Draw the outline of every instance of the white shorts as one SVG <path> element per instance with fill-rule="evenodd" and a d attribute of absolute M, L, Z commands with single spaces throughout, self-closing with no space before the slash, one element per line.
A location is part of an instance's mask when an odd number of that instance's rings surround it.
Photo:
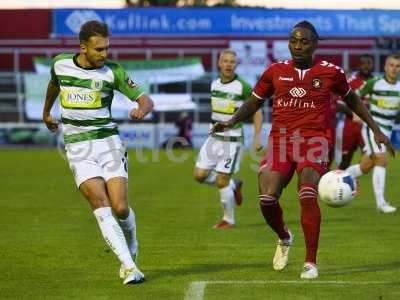
<path fill-rule="evenodd" d="M 381 149 L 383 150 L 379 150 L 378 146 L 375 141 L 374 136 L 374 135 L 371 129 L 364 125 L 363 124 L 362 131 L 362 138 L 363 136 L 364 145 L 363 152 L 367 154 L 367 155 L 383 153 L 386 153 L 386 146 L 383 144 L 381 144 Z"/>
<path fill-rule="evenodd" d="M 65 145 L 66 153 L 69 165 L 74 175 L 75 181 L 78 188 L 85 181 L 92 178 L 99 177 L 103 178 L 106 182 L 113 177 L 123 177 L 128 178 L 128 160 L 127 153 L 118 135 L 114 135 L 103 139 L 91 140 L 68 144 Z"/>
<path fill-rule="evenodd" d="M 238 141 L 239 142 L 222 141 L 210 136 L 201 147 L 196 163 L 196 167 L 202 169 L 209 170 L 213 169 L 218 172 L 222 173 L 231 174 L 235 173 L 239 171 L 241 156 L 242 156 L 243 146 L 242 142 Z"/>

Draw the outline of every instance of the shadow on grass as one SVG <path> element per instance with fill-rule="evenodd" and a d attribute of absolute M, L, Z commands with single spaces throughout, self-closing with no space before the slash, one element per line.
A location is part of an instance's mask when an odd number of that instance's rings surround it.
<path fill-rule="evenodd" d="M 326 217 L 322 219 L 322 226 L 329 225 L 337 223 L 341 223 L 354 220 L 353 218 L 349 217 L 348 218 L 342 217 Z M 245 225 L 238 225 L 241 227 L 265 227 L 269 229 L 270 229 L 268 225 L 265 222 L 261 221 L 260 222 L 247 224 Z M 289 218 L 291 219 L 285 219 L 285 224 L 291 226 L 296 226 L 301 224 L 300 218 L 296 219 Z"/>
<path fill-rule="evenodd" d="M 170 269 L 165 268 L 159 269 L 152 269 L 152 271 L 146 273 L 147 277 L 152 280 L 167 277 L 193 276 L 196 275 L 207 274 L 209 275 L 213 273 L 223 272 L 230 271 L 242 271 L 248 269 L 264 269 L 268 268 L 268 264 L 264 262 L 258 263 L 231 264 L 197 264 L 185 266 L 181 266 L 176 268 Z"/>
<path fill-rule="evenodd" d="M 345 267 L 341 266 L 340 268 L 320 268 L 322 269 L 324 274 L 331 275 L 339 274 L 344 275 L 344 274 L 365 273 L 371 272 L 392 271 L 400 271 L 400 261 L 396 262 L 387 263 L 379 264 L 374 264 L 358 266 L 349 266 Z"/>

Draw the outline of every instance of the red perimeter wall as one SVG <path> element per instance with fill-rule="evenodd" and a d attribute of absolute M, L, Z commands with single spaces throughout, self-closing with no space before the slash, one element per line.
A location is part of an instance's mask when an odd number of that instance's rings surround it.
<path fill-rule="evenodd" d="M 32 10 L 0 10 L 0 39 L 37 39 L 48 38 L 51 31 L 51 10 L 47 9 L 36 9 Z"/>

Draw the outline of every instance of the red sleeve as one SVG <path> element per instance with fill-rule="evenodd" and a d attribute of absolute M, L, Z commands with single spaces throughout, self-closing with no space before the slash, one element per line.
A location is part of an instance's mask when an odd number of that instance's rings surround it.
<path fill-rule="evenodd" d="M 346 78 L 344 71 L 340 68 L 336 67 L 338 68 L 335 68 L 335 78 L 332 87 L 332 92 L 340 96 L 346 96 L 351 89 L 351 88 Z"/>
<path fill-rule="evenodd" d="M 262 75 L 254 88 L 253 93 L 256 97 L 262 99 L 266 99 L 270 97 L 274 94 L 273 77 L 273 71 L 271 65 Z"/>

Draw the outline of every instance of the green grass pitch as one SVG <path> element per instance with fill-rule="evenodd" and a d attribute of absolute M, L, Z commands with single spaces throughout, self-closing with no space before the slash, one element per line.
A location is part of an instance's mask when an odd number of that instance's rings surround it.
<path fill-rule="evenodd" d="M 143 285 L 123 286 L 118 276 L 119 263 L 106 246 L 88 205 L 75 188 L 70 170 L 56 150 L 1 150 L 0 155 L 1 194 L 0 209 L 0 299 L 179 299 L 188 300 L 192 294 L 194 300 L 271 299 L 363 299 L 392 300 L 400 298 L 400 212 L 388 215 L 378 214 L 375 208 L 370 175 L 360 179 L 361 193 L 348 207 L 337 209 L 321 205 L 323 218 L 319 254 L 320 279 L 311 283 L 300 281 L 299 277 L 303 260 L 304 244 L 299 219 L 299 206 L 295 191 L 296 180 L 286 189 L 281 199 L 287 223 L 295 235 L 295 243 L 292 248 L 288 268 L 281 272 L 273 272 L 271 264 L 276 238 L 265 224 L 258 207 L 256 173 L 249 167 L 255 164 L 248 155 L 244 157 L 239 175 L 244 181 L 245 202 L 236 212 L 237 228 L 229 231 L 217 231 L 210 228 L 222 217 L 217 190 L 194 182 L 192 174 L 196 151 L 177 151 L 177 155 L 189 155 L 183 163 L 171 163 L 164 152 L 160 153 L 159 162 L 152 161 L 152 152 L 144 152 L 148 162 L 139 164 L 136 151 L 130 150 L 130 201 L 136 212 L 140 245 L 139 264 L 147 279 Z M 400 207 L 400 164 L 397 158 L 389 161 L 386 196 L 395 206 Z M 193 281 L 203 288 L 190 291 Z"/>

